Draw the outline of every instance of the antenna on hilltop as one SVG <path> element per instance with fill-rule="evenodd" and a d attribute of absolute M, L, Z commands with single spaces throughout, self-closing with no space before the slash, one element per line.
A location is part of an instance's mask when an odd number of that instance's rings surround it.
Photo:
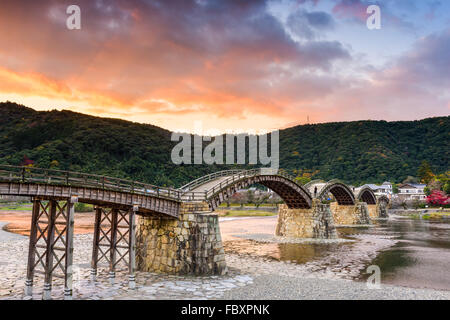
<path fill-rule="evenodd" d="M 309 117 L 309 115 L 307 115 L 307 124 L 310 124 Z"/>

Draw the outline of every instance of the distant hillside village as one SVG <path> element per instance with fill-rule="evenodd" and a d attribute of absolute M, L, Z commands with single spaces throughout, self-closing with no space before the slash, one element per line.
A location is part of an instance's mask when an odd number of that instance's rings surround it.
<path fill-rule="evenodd" d="M 386 196 L 391 199 L 398 198 L 403 201 L 408 201 L 417 200 L 424 201 L 427 196 L 425 192 L 426 184 L 408 183 L 403 183 L 397 186 L 398 193 L 394 193 L 393 183 L 389 182 L 385 182 L 381 185 L 367 184 L 361 187 L 368 187 L 373 190 L 376 196 Z"/>
<path fill-rule="evenodd" d="M 427 161 L 423 161 L 418 170 L 418 177 L 414 177 L 410 176 L 401 183 L 397 184 L 392 182 L 386 181 L 380 185 L 374 184 L 366 184 L 359 186 L 350 186 L 355 194 L 360 190 L 366 187 L 371 188 L 377 197 L 385 196 L 391 200 L 391 207 L 396 208 L 402 207 L 405 208 L 450 207 L 450 201 L 449 193 L 450 189 L 450 172 L 448 171 L 442 174 L 433 174 L 431 167 Z M 252 187 L 247 189 L 239 190 L 229 201 L 242 206 L 246 204 L 253 204 L 257 207 L 263 204 L 277 204 L 283 202 L 280 198 L 270 190 Z M 304 185 L 312 180 L 306 176 L 299 170 L 299 174 L 295 179 L 300 183 Z M 330 202 L 334 201 L 333 197 L 331 193 L 326 201 Z"/>

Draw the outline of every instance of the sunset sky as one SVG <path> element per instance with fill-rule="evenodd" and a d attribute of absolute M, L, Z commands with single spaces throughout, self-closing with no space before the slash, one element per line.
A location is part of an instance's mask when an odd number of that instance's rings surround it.
<path fill-rule="evenodd" d="M 196 121 L 201 121 L 205 130 L 229 131 L 266 130 L 304 124 L 309 116 L 310 122 L 366 120 L 408 120 L 450 115 L 450 0 L 394 0 L 376 1 L 354 0 L 217 1 L 201 0 L 193 1 L 109 0 L 2 0 L 0 4 L 0 101 L 11 100 L 39 110 L 62 109 L 153 124 L 171 130 L 192 131 Z M 68 30 L 66 26 L 66 8 L 75 3 L 81 8 L 81 30 Z M 371 3 L 381 6 L 382 29 L 368 30 L 366 9 Z"/>

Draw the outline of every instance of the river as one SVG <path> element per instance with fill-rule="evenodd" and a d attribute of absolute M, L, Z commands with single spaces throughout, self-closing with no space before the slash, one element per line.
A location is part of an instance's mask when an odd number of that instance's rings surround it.
<path fill-rule="evenodd" d="M 355 280 L 365 281 L 369 275 L 366 271 L 369 265 L 377 265 L 381 271 L 381 283 L 417 288 L 426 288 L 442 290 L 450 290 L 450 220 L 435 221 L 406 218 L 392 215 L 388 221 L 376 222 L 375 227 L 365 228 L 339 228 L 338 231 L 341 237 L 356 240 L 355 244 L 316 244 L 312 245 L 286 244 L 279 245 L 280 255 L 280 260 L 292 260 L 298 263 L 310 263 L 315 260 L 319 260 L 322 264 L 327 263 L 334 265 L 334 268 L 345 267 L 345 260 L 358 259 L 358 254 L 362 257 L 369 252 L 375 251 L 371 258 L 367 259 L 359 266 L 355 262 L 350 269 L 360 269 L 351 277 Z M 344 254 L 348 257 L 338 257 Z"/>

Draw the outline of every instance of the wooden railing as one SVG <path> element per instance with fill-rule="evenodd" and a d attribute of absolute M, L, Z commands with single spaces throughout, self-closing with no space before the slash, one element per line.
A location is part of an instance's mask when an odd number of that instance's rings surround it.
<path fill-rule="evenodd" d="M 221 171 L 206 175 L 192 181 L 185 185 L 180 188 L 181 189 L 185 191 L 189 191 L 195 189 L 195 188 L 208 182 L 225 176 L 231 176 L 246 171 L 244 170 L 224 170 L 226 171 Z"/>
<path fill-rule="evenodd" d="M 237 171 L 233 170 L 218 172 L 217 175 L 212 174 L 205 176 L 193 181 L 191 187 L 194 186 L 196 187 L 214 180 L 218 178 L 228 176 L 228 178 L 221 181 L 207 190 L 201 191 L 185 191 L 182 196 L 182 199 L 187 200 L 193 201 L 208 200 L 223 188 L 240 180 L 254 176 L 267 175 L 274 175 L 281 176 L 291 181 L 307 191 L 300 183 L 296 181 L 294 177 L 282 171 L 276 169 L 268 168 L 260 168 L 254 169 L 241 171 Z M 230 175 L 226 175 L 227 172 L 232 174 Z"/>
<path fill-rule="evenodd" d="M 206 201 L 223 188 L 239 180 L 250 177 L 260 175 L 275 175 L 282 176 L 301 186 L 292 176 L 278 170 L 267 168 L 263 168 L 247 170 L 230 170 L 217 172 L 197 179 L 179 189 L 163 187 L 153 185 L 139 182 L 106 176 L 61 170 L 7 165 L 0 165 L 0 182 L 7 182 L 30 183 L 39 183 L 55 185 L 86 187 L 117 191 L 169 199 L 176 201 Z M 222 177 L 229 177 L 207 190 L 201 191 L 189 191 L 201 185 Z"/>
<path fill-rule="evenodd" d="M 107 190 L 119 191 L 129 193 L 145 195 L 176 200 L 181 200 L 182 191 L 177 189 L 162 187 L 144 183 L 106 176 L 76 172 L 42 168 L 5 165 L 0 165 L 0 181 L 5 182 L 32 183 L 41 183 L 55 185 L 71 186 L 97 188 Z"/>

